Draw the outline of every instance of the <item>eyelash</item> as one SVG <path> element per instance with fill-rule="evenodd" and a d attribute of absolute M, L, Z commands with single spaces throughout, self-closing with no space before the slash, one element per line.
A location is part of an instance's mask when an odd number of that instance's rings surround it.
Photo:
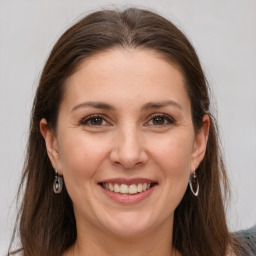
<path fill-rule="evenodd" d="M 153 123 L 152 126 L 159 126 L 164 127 L 169 125 L 176 124 L 175 120 L 169 116 L 165 114 L 160 114 L 160 113 L 158 114 L 154 114 L 150 116 L 150 120 L 146 123 L 152 122 L 150 121 L 153 121 L 154 118 L 164 118 L 164 122 L 167 121 L 168 123 L 158 125 L 156 124 L 154 125 Z M 148 124 L 145 126 L 149 126 Z"/>
<path fill-rule="evenodd" d="M 104 115 L 100 114 L 93 114 L 95 115 L 90 115 L 85 118 L 83 118 L 80 122 L 81 125 L 85 125 L 96 126 L 103 126 L 101 125 L 97 125 L 90 123 L 92 124 L 87 124 L 94 119 L 98 118 L 102 120 L 104 123 L 104 121 L 107 122 L 104 117 Z"/>
<path fill-rule="evenodd" d="M 152 116 L 151 114 L 149 121 L 148 120 L 145 126 L 159 126 L 164 127 L 169 125 L 176 124 L 175 120 L 169 116 L 164 114 L 153 114 Z M 96 124 L 89 123 L 90 121 L 91 123 L 93 119 L 99 119 L 103 122 L 109 123 L 105 120 L 105 119 L 104 115 L 100 114 L 93 114 L 95 115 L 90 115 L 85 118 L 83 118 L 80 122 L 81 125 L 98 126 L 103 126 L 102 123 L 98 125 Z M 147 124 L 150 122 L 154 120 L 154 118 L 164 118 L 164 122 L 168 121 L 167 125 L 166 123 L 158 125 L 159 124 Z"/>

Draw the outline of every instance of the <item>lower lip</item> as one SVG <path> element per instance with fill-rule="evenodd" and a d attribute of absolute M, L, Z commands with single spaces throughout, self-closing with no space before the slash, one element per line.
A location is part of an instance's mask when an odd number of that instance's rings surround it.
<path fill-rule="evenodd" d="M 100 186 L 102 189 L 105 195 L 106 195 L 113 200 L 119 203 L 124 204 L 134 204 L 139 202 L 149 197 L 153 191 L 155 187 L 155 186 L 152 187 L 145 191 L 135 194 L 126 194 L 116 193 L 106 189 L 101 186 Z"/>

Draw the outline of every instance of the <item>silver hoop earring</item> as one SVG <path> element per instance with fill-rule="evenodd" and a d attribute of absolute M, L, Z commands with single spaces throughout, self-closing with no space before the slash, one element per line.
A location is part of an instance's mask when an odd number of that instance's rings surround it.
<path fill-rule="evenodd" d="M 62 190 L 63 186 L 63 179 L 62 177 L 58 175 L 57 168 L 55 170 L 55 176 L 53 184 L 53 190 L 55 194 L 60 194 Z"/>
<path fill-rule="evenodd" d="M 195 195 L 193 196 L 198 196 L 199 192 L 199 184 L 198 179 L 196 173 L 196 171 L 194 171 L 191 175 L 190 173 L 189 184 L 191 192 Z"/>

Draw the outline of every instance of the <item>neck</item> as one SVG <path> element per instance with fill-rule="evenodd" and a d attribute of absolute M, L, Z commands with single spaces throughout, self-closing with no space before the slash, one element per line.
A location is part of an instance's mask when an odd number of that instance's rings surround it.
<path fill-rule="evenodd" d="M 165 222 L 161 226 L 144 233 L 131 237 L 121 237 L 114 234 L 111 234 L 104 231 L 98 232 L 93 232 L 92 228 L 88 233 L 88 225 L 86 229 L 82 229 L 81 226 L 77 229 L 77 239 L 75 243 L 65 255 L 70 256 L 89 256 L 93 255 L 110 256 L 131 256 L 159 256 L 157 255 L 166 256 L 179 256 L 178 252 L 172 247 L 172 228 L 173 220 L 171 219 Z"/>

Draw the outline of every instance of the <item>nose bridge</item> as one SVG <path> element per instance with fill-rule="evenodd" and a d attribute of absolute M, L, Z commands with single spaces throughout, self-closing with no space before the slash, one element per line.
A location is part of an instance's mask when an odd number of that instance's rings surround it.
<path fill-rule="evenodd" d="M 138 127 L 134 124 L 129 123 L 131 124 L 122 125 L 118 130 L 115 139 L 115 145 L 113 149 L 112 156 L 112 161 L 121 165 L 126 168 L 133 168 L 133 167 L 143 163 L 146 161 L 147 157 L 144 147 L 143 143 L 142 134 Z"/>

